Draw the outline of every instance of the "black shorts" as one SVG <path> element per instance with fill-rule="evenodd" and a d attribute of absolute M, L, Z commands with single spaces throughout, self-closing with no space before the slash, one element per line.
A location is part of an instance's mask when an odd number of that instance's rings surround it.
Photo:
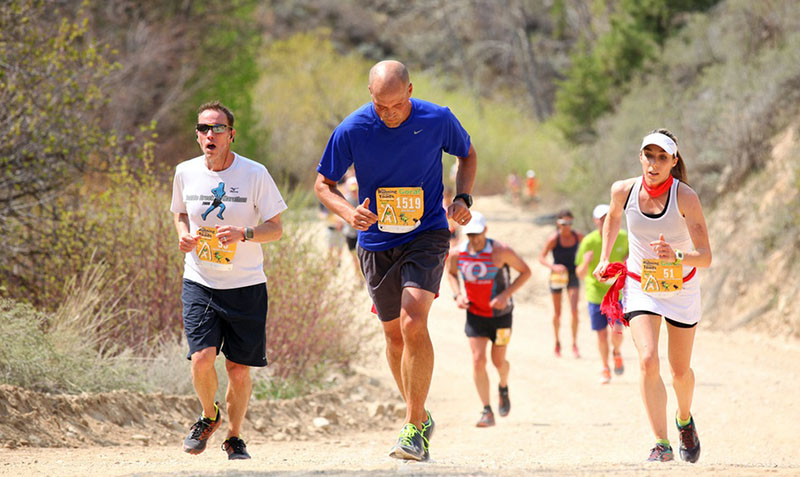
<path fill-rule="evenodd" d="M 656 313 L 650 311 L 638 310 L 624 314 L 624 319 L 629 322 L 633 318 L 637 316 L 645 314 L 651 315 L 662 316 Z M 675 321 L 667 317 L 663 317 L 667 323 L 673 326 L 680 328 L 690 328 L 695 327 L 698 323 L 691 324 L 687 324 Z"/>
<path fill-rule="evenodd" d="M 356 249 L 358 239 L 356 235 L 356 237 L 349 237 L 345 236 L 346 243 L 349 250 L 352 251 Z"/>
<path fill-rule="evenodd" d="M 187 358 L 191 359 L 192 354 L 206 348 L 215 347 L 217 355 L 221 350 L 228 360 L 238 364 L 256 367 L 263 367 L 267 365 L 266 350 L 266 322 L 268 307 L 268 297 L 266 283 L 239 288 L 219 290 L 210 288 L 184 278 L 182 294 L 184 331 L 189 345 Z"/>
<path fill-rule="evenodd" d="M 409 242 L 384 251 L 371 251 L 358 247 L 358 255 L 362 271 L 366 280 L 368 291 L 380 320 L 386 322 L 400 317 L 402 292 L 405 287 L 418 288 L 437 294 L 443 274 L 444 264 L 449 248 L 449 233 L 447 229 L 422 232 Z"/>
<path fill-rule="evenodd" d="M 496 317 L 491 318 L 480 316 L 467 312 L 465 328 L 465 332 L 468 337 L 484 337 L 488 338 L 494 343 L 497 338 L 497 329 L 511 329 L 512 325 L 512 313 Z"/>

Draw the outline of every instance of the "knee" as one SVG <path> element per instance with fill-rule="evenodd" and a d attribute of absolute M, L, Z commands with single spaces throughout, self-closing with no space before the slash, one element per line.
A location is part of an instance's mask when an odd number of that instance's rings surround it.
<path fill-rule="evenodd" d="M 493 357 L 492 360 L 493 365 L 499 370 L 502 369 L 506 362 L 505 356 L 501 358 L 497 357 Z"/>
<path fill-rule="evenodd" d="M 216 348 L 212 347 L 209 347 L 196 352 L 191 355 L 191 365 L 194 370 L 205 370 L 213 368 L 216 358 Z"/>
<path fill-rule="evenodd" d="M 694 373 L 690 367 L 686 367 L 684 368 L 680 368 L 678 369 L 672 368 L 671 373 L 673 380 L 673 382 L 678 381 L 683 381 L 692 377 Z"/>
<path fill-rule="evenodd" d="M 659 367 L 660 365 L 658 356 L 649 354 L 640 357 L 640 369 L 643 376 L 653 376 L 658 375 L 660 371 Z"/>
<path fill-rule="evenodd" d="M 401 330 L 403 339 L 407 341 L 415 341 L 426 335 L 427 335 L 427 329 L 426 320 L 420 317 L 411 315 L 403 315 L 401 318 Z"/>
<path fill-rule="evenodd" d="M 399 329 L 391 331 L 385 331 L 384 335 L 386 342 L 387 350 L 391 353 L 402 353 L 403 347 L 403 336 Z"/>
<path fill-rule="evenodd" d="M 473 355 L 473 368 L 476 370 L 481 370 L 485 369 L 487 362 L 486 355 L 484 354 L 475 354 L 477 355 Z"/>
<path fill-rule="evenodd" d="M 226 370 L 228 375 L 229 383 L 234 386 L 240 386 L 246 384 L 250 377 L 250 367 L 229 361 L 226 361 Z"/>

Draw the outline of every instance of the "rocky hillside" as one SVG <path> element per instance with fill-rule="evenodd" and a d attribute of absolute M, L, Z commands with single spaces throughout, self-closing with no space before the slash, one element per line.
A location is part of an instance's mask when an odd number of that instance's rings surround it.
<path fill-rule="evenodd" d="M 796 123 L 773 138 L 771 153 L 763 168 L 751 172 L 738 188 L 725 195 L 707 215 L 713 255 L 712 269 L 702 274 L 704 289 L 704 320 L 721 329 L 744 327 L 770 334 L 800 336 L 800 310 L 797 305 L 800 295 L 800 290 L 795 281 L 796 267 L 800 253 L 800 240 L 795 231 L 800 221 L 800 132 Z"/>

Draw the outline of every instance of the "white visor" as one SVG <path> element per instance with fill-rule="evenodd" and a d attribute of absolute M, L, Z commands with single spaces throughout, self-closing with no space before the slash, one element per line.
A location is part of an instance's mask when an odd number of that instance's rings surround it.
<path fill-rule="evenodd" d="M 472 216 L 470 222 L 463 226 L 462 231 L 463 233 L 468 235 L 473 234 L 480 234 L 484 232 L 486 228 L 486 220 L 482 213 L 475 211 L 471 211 Z"/>
<path fill-rule="evenodd" d="M 669 154 L 673 156 L 677 153 L 678 147 L 674 140 L 664 134 L 658 133 L 654 133 L 646 136 L 643 140 L 640 150 L 642 150 L 648 145 L 657 145 Z"/>

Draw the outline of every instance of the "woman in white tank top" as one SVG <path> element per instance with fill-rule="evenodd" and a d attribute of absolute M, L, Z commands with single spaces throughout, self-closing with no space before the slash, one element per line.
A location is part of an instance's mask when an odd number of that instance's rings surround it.
<path fill-rule="evenodd" d="M 675 420 L 679 431 L 681 459 L 696 463 L 700 453 L 700 444 L 691 412 L 695 379 L 690 363 L 696 327 L 701 315 L 699 280 L 695 276 L 695 267 L 707 268 L 712 260 L 706 224 L 698 196 L 686 183 L 685 164 L 679 152 L 675 136 L 664 128 L 649 133 L 642 142 L 639 157 L 643 175 L 613 183 L 611 190 L 611 203 L 602 233 L 603 250 L 594 275 L 603 282 L 622 272 L 613 290 L 622 289 L 623 310 L 625 321 L 630 321 L 631 334 L 638 351 L 641 371 L 640 389 L 652 430 L 657 440 L 648 460 L 665 462 L 674 458 L 668 438 L 666 406 L 668 397 L 660 372 L 658 345 L 662 316 L 666 322 L 668 337 L 668 357 L 678 404 Z M 610 249 L 618 234 L 623 213 L 627 220 L 630 253 L 626 263 L 609 264 Z M 610 291 L 603 304 L 612 309 L 617 300 Z"/>

